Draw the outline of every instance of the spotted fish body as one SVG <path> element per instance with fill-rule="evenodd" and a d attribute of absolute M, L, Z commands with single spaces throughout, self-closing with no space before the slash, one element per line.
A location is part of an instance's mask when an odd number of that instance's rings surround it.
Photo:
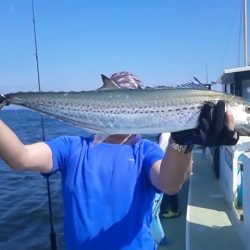
<path fill-rule="evenodd" d="M 250 103 L 239 97 L 209 90 L 187 89 L 172 89 L 151 88 L 147 89 L 139 89 L 135 90 L 123 89 L 101 90 L 77 92 L 39 92 L 13 93 L 5 95 L 7 103 L 24 106 L 56 118 L 79 126 L 92 133 L 119 134 L 148 134 L 166 132 L 171 132 L 194 128 L 197 126 L 200 110 L 204 103 L 209 102 L 215 103 L 219 100 L 224 100 L 227 108 L 232 110 L 236 124 L 238 130 L 250 135 Z"/>

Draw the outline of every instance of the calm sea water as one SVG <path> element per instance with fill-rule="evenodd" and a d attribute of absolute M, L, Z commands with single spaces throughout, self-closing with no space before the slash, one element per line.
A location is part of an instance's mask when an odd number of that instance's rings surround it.
<path fill-rule="evenodd" d="M 41 174 L 29 172 L 13 171 L 0 159 L 0 250 L 14 250 L 18 249 L 25 250 L 39 250 L 50 249 L 50 243 L 49 236 L 50 230 L 48 206 L 46 180 Z M 2 110 L 0 113 L 0 118 L 11 127 L 24 143 L 30 143 L 42 140 L 41 118 L 38 113 L 27 110 Z M 61 178 L 60 173 L 51 176 L 50 180 L 52 203 L 54 225 L 57 238 L 57 244 L 58 250 L 65 249 L 64 245 L 63 228 L 63 211 L 61 193 Z M 88 135 L 85 131 L 74 126 L 46 117 L 44 117 L 45 131 L 45 135 L 46 139 L 51 139 L 61 135 Z M 150 139 L 154 139 L 153 135 Z"/>
<path fill-rule="evenodd" d="M 18 249 L 25 250 L 39 250 L 50 249 L 50 242 L 49 237 L 50 229 L 48 207 L 46 179 L 39 173 L 13 171 L 0 159 L 0 250 L 14 250 Z M 42 137 L 41 123 L 40 114 L 27 110 L 2 110 L 0 113 L 0 118 L 4 121 L 14 130 L 24 143 L 30 143 L 40 141 Z M 63 228 L 63 211 L 61 195 L 61 177 L 59 173 L 50 177 L 50 181 L 54 224 L 57 237 L 57 243 L 58 249 L 64 249 Z M 45 134 L 47 140 L 61 135 L 87 135 L 84 131 L 76 127 L 46 117 L 44 118 L 45 126 Z"/>

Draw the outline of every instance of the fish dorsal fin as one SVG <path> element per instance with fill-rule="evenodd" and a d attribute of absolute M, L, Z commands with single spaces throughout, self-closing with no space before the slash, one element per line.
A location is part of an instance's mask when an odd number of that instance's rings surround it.
<path fill-rule="evenodd" d="M 101 77 L 103 82 L 103 85 L 100 89 L 99 87 L 99 90 L 105 90 L 116 89 L 120 89 L 120 87 L 112 80 L 106 76 L 102 74 L 101 73 Z"/>
<path fill-rule="evenodd" d="M 178 84 L 174 83 L 153 87 L 152 88 L 161 89 L 199 89 L 204 90 L 208 89 L 208 87 L 207 85 L 202 83 L 196 78 L 193 79 L 197 82 L 191 81 L 187 82 Z M 151 88 L 151 87 L 145 87 L 147 88 Z"/>

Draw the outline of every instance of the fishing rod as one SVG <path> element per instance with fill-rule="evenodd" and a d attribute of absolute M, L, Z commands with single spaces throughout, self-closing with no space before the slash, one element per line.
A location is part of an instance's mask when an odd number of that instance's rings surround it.
<path fill-rule="evenodd" d="M 50 227 L 50 238 L 51 250 L 57 250 L 56 235 L 55 230 L 54 232 L 53 216 L 51 200 L 50 183 L 48 174 L 43 174 L 43 175 L 46 179 L 47 188 L 48 202 L 49 209 Z M 32 2 L 32 6 L 33 26 L 33 31 L 34 37 L 35 51 L 36 63 L 37 77 L 39 93 L 41 90 L 40 75 L 39 68 L 38 51 L 37 46 L 36 29 L 35 20 L 34 5 L 33 0 L 31 0 Z M 42 133 L 42 138 L 44 142 L 45 140 L 45 135 L 44 122 L 43 115 L 40 115 L 41 119 Z"/>

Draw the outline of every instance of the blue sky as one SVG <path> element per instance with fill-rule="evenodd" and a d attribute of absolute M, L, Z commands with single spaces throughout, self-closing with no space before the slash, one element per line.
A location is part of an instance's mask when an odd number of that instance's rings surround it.
<path fill-rule="evenodd" d="M 46 91 L 51 90 L 55 91 L 86 90 L 94 89 L 100 86 L 101 82 L 100 73 L 110 76 L 114 72 L 124 70 L 130 71 L 137 75 L 147 85 L 163 85 L 169 83 L 182 83 L 191 79 L 196 75 L 202 82 L 206 81 L 206 64 L 208 81 L 215 81 L 222 73 L 224 68 L 232 68 L 243 65 L 243 38 L 239 39 L 242 4 L 240 0 L 112 0 L 34 0 L 41 82 L 42 90 Z M 11 92 L 37 90 L 36 67 L 31 4 L 31 0 L 0 0 L 0 24 L 1 30 L 0 51 L 0 93 L 6 93 Z"/>

